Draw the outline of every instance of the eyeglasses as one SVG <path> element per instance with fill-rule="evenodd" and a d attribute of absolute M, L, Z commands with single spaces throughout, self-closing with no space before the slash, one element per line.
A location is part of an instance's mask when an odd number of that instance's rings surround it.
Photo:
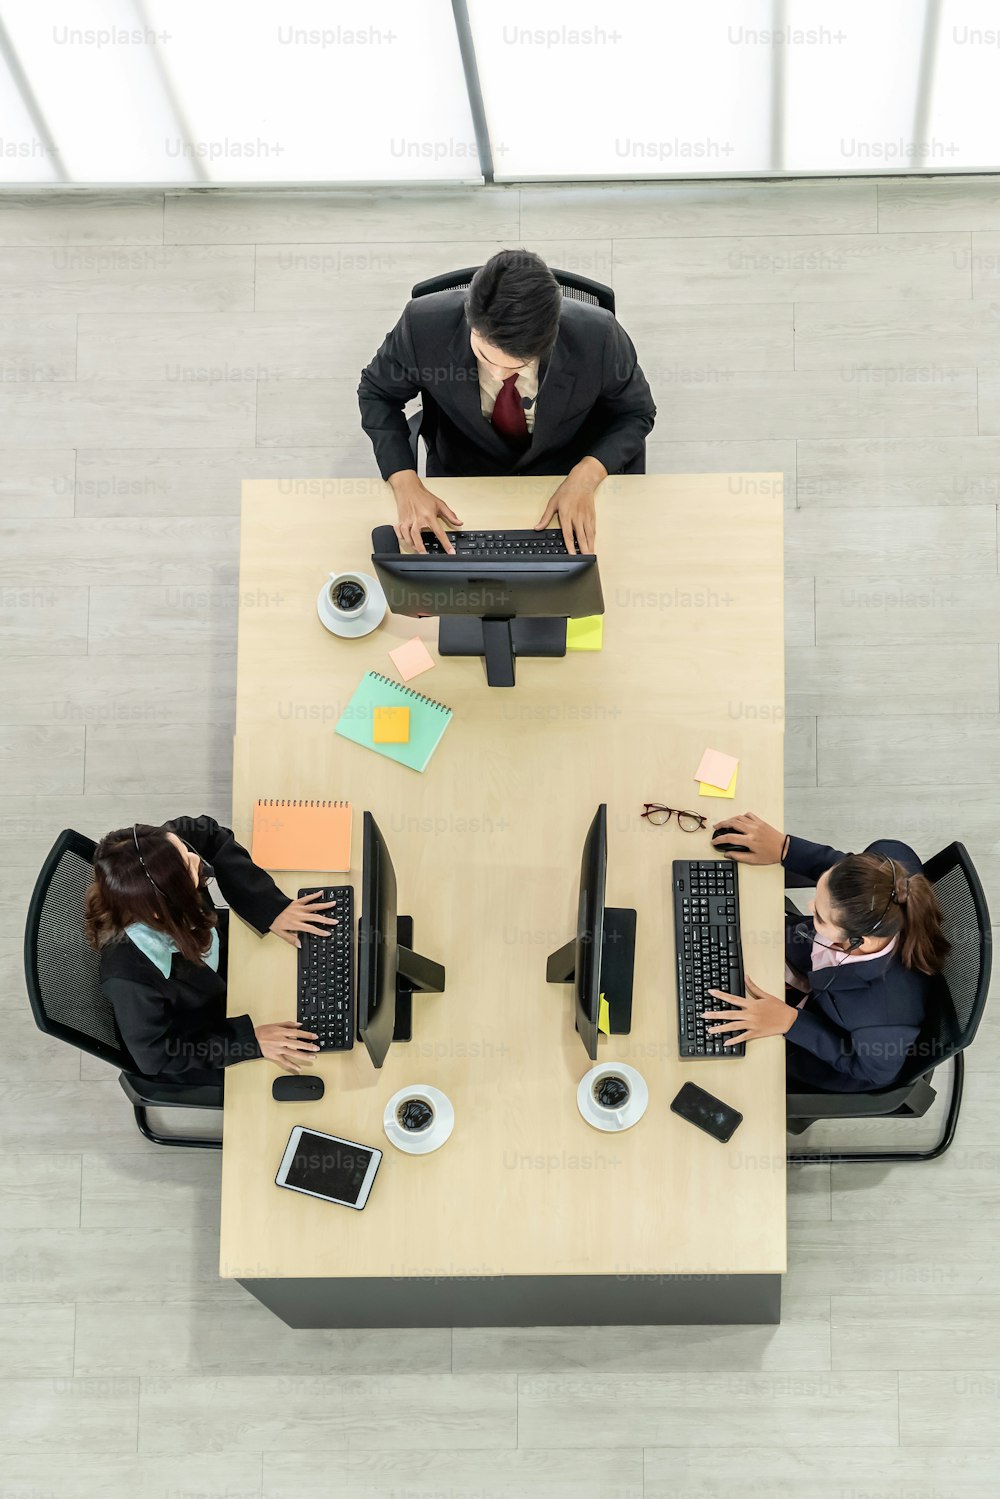
<path fill-rule="evenodd" d="M 641 816 L 654 825 L 661 826 L 666 824 L 675 814 L 681 831 L 693 833 L 705 828 L 707 824 L 706 816 L 688 811 L 675 809 L 659 804 L 646 803 Z"/>

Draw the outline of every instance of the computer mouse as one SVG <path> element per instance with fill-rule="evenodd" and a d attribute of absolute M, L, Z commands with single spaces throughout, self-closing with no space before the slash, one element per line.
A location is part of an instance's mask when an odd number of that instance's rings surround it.
<path fill-rule="evenodd" d="M 325 1090 L 323 1081 L 320 1077 L 295 1074 L 276 1077 L 272 1085 L 272 1097 L 278 1101 L 292 1101 L 299 1102 L 316 1101 L 322 1098 Z"/>
<path fill-rule="evenodd" d="M 751 852 L 747 845 L 728 843 L 719 843 L 715 841 L 718 837 L 728 834 L 738 834 L 738 830 L 728 826 L 721 826 L 713 832 L 713 848 L 723 853 L 742 852 Z"/>

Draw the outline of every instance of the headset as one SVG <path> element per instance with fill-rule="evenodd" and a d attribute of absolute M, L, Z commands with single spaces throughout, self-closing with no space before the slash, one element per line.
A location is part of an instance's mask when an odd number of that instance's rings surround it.
<path fill-rule="evenodd" d="M 836 972 L 846 959 L 854 953 L 862 946 L 867 936 L 874 934 L 882 924 L 891 906 L 897 900 L 896 870 L 894 862 L 882 853 L 878 855 L 884 862 L 890 865 L 892 881 L 892 890 L 888 900 L 876 921 L 870 925 L 866 922 L 866 930 L 862 935 L 849 935 L 846 951 L 831 944 L 822 942 L 816 935 L 813 923 L 806 921 L 796 924 L 793 930 L 796 935 L 808 936 L 811 941 L 824 948 L 842 953 L 840 959 L 832 964 L 833 971 L 825 984 L 818 984 L 813 977 L 810 981 L 810 986 L 813 992 L 823 992 L 832 985 Z M 874 896 L 869 910 L 874 911 Z"/>
<path fill-rule="evenodd" d="M 897 900 L 896 871 L 894 861 L 883 854 L 878 855 L 884 862 L 889 864 L 892 882 L 892 888 L 889 898 L 878 919 L 871 925 L 866 924 L 866 929 L 863 934 L 850 936 L 848 942 L 848 954 L 852 953 L 863 944 L 867 937 L 874 934 L 882 924 L 891 906 Z M 874 909 L 875 900 L 873 896 L 869 915 Z"/>
<path fill-rule="evenodd" d="M 137 824 L 133 824 L 133 839 L 141 867 L 153 889 L 165 904 L 169 906 L 171 902 L 167 896 L 156 883 L 149 872 L 140 850 Z M 199 872 L 199 888 L 203 887 L 208 881 L 214 877 L 214 867 L 205 859 L 198 855 L 200 861 Z M 180 839 L 190 851 L 197 854 L 196 850 L 185 840 Z"/>

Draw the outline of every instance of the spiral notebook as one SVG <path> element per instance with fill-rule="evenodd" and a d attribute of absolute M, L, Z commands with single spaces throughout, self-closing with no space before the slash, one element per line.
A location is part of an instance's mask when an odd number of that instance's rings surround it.
<path fill-rule="evenodd" d="M 336 725 L 336 733 L 353 742 L 417 771 L 424 771 L 452 718 L 451 709 L 378 673 L 367 672 Z M 404 706 L 410 709 L 410 737 L 407 743 L 375 743 L 373 736 L 374 708 Z"/>
<path fill-rule="evenodd" d="M 265 869 L 275 871 L 332 872 L 349 872 L 353 811 L 349 803 L 340 801 L 271 799 L 256 801 L 254 808 L 252 847 L 253 861 Z"/>

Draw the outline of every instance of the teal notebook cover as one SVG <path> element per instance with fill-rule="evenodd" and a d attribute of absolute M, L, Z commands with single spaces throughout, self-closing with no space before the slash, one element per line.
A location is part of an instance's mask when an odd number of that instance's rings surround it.
<path fill-rule="evenodd" d="M 356 690 L 335 728 L 338 735 L 417 771 L 425 769 L 452 717 L 451 709 L 378 673 L 368 672 Z M 406 744 L 373 743 L 373 709 L 384 706 L 404 706 L 410 709 L 410 738 Z"/>

